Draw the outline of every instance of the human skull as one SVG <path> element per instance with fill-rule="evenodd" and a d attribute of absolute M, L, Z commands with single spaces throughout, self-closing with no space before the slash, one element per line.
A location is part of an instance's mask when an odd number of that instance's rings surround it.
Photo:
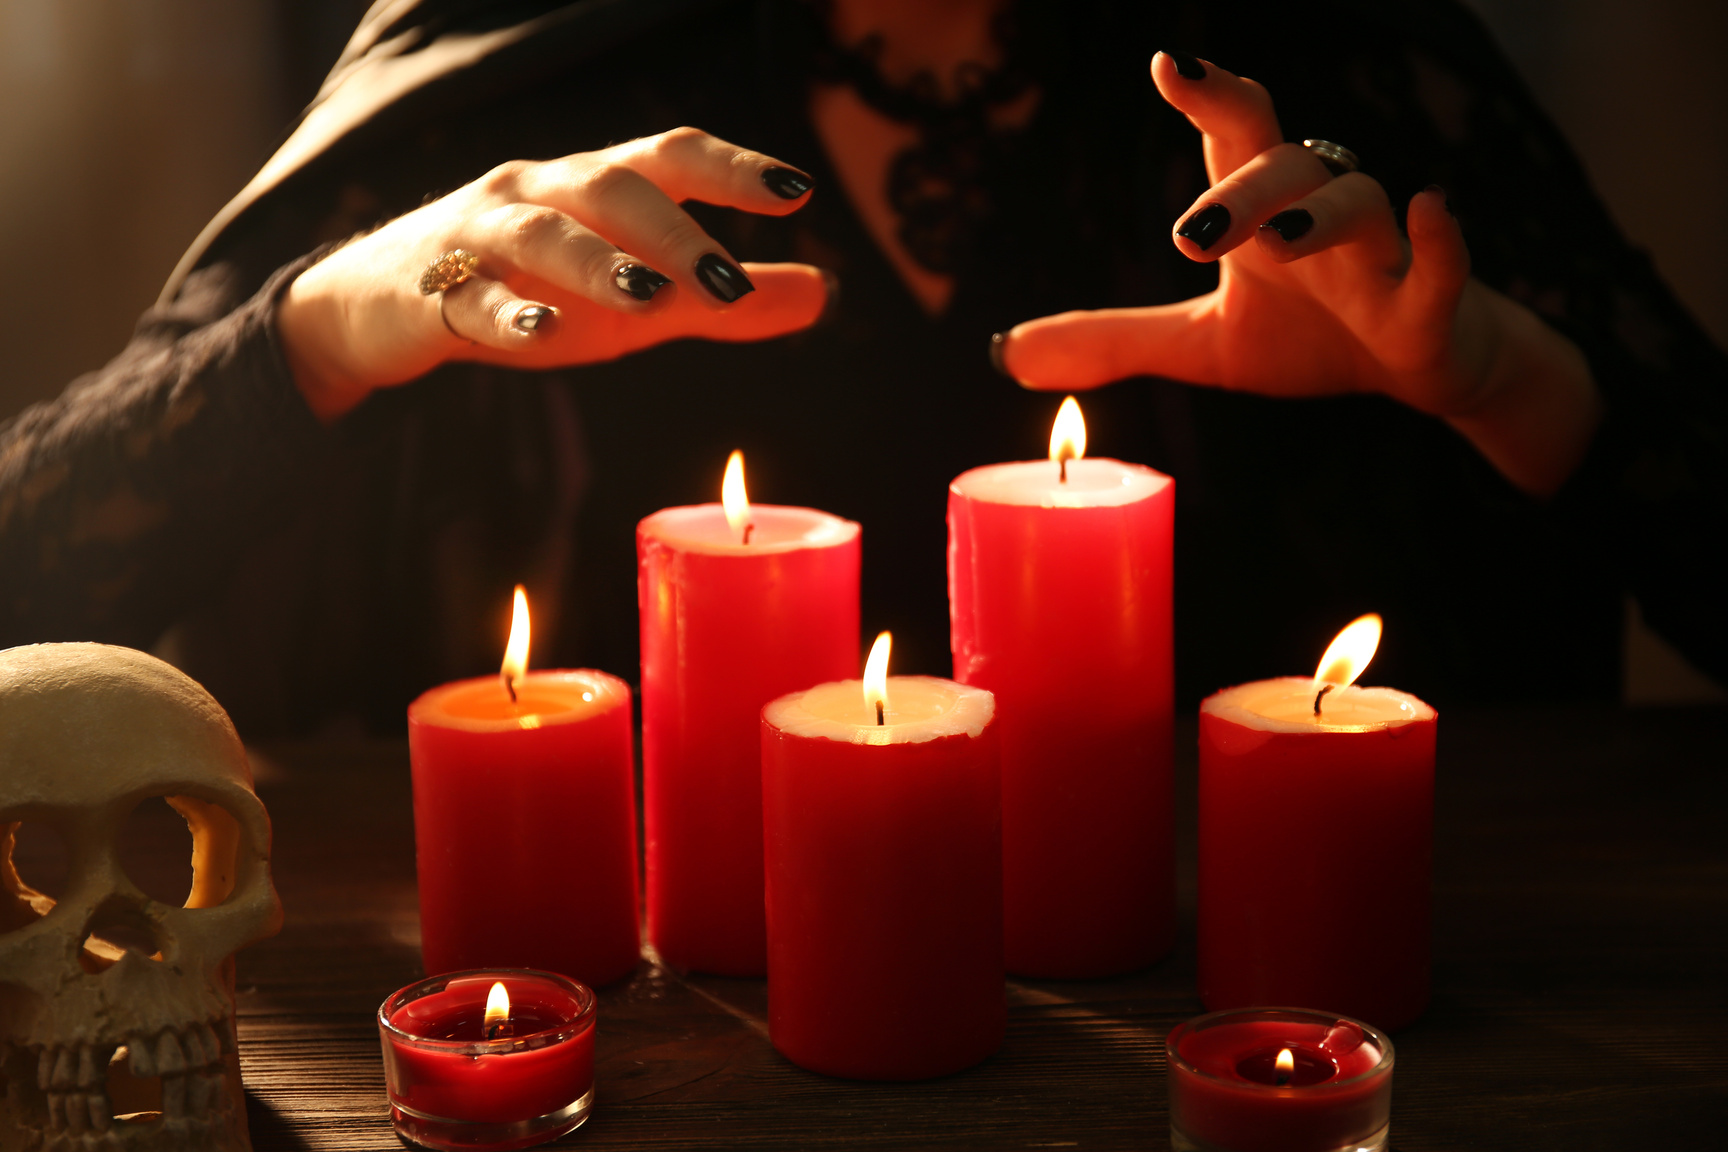
<path fill-rule="evenodd" d="M 79 643 L 24 646 L 0 652 L 0 1091 L 0 1150 L 249 1150 L 235 1042 L 232 953 L 276 931 L 282 915 L 269 873 L 270 826 L 240 741 L 225 712 L 203 688 L 165 662 L 128 648 Z M 193 883 L 183 909 L 150 900 L 123 872 L 117 853 L 119 831 L 140 801 L 163 796 L 186 820 L 193 836 Z M 66 888 L 58 902 L 23 883 L 11 858 L 18 821 L 48 824 L 65 839 L 70 859 Z"/>

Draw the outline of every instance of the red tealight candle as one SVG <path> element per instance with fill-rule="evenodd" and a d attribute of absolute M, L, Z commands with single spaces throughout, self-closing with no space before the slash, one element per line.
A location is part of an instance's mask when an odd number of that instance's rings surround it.
<path fill-rule="evenodd" d="M 1068 398 L 1051 433 L 1050 460 L 974 468 L 951 482 L 948 505 L 951 636 L 955 679 L 995 693 L 1001 734 L 1007 970 L 1022 975 L 1055 978 L 1099 977 L 1145 967 L 1168 950 L 1174 935 L 1175 896 L 1172 833 L 1172 546 L 1174 487 L 1172 479 L 1142 466 L 1085 457 L 1085 428 L 1077 405 Z"/>
<path fill-rule="evenodd" d="M 1221 691 L 1202 703 L 1200 717 L 1198 924 L 1199 990 L 1206 1007 L 1216 1010 L 1258 1004 L 1320 1004 L 1393 1030 L 1416 1018 L 1428 998 L 1432 803 L 1437 714 L 1417 698 L 1387 689 L 1352 686 L 1379 642 L 1380 617 L 1367 616 L 1347 627 L 1328 650 L 1315 676 L 1268 680 Z"/>
<path fill-rule="evenodd" d="M 860 528 L 856 523 L 806 508 L 751 505 L 745 496 L 741 454 L 733 453 L 723 484 L 723 503 L 662 509 L 638 525 L 648 935 L 662 960 L 678 968 L 735 976 L 761 976 L 766 972 L 759 719 L 763 705 L 787 692 L 847 676 L 856 666 L 859 620 Z"/>
<path fill-rule="evenodd" d="M 1215 1013 L 1190 1020 L 1174 1029 L 1165 1043 L 1173 1152 L 1379 1152 L 1387 1145 L 1394 1054 L 1390 1040 L 1374 1027 L 1331 1014 L 1295 1009 L 1248 1009 Z"/>
<path fill-rule="evenodd" d="M 456 682 L 428 691 L 409 706 L 409 742 L 413 783 L 423 961 L 429 974 L 485 967 L 528 967 L 556 971 L 598 986 L 631 973 L 639 955 L 637 864 L 630 688 L 617 678 L 590 669 L 526 673 L 529 624 L 525 597 L 519 587 L 503 675 Z"/>
<path fill-rule="evenodd" d="M 825 684 L 775 700 L 761 714 L 761 756 L 769 944 L 768 988 L 770 1041 L 790 1060 L 816 1072 L 863 1079 L 908 1080 L 951 1074 L 995 1052 L 1005 1031 L 998 747 L 991 693 L 933 677 L 887 677 L 887 632 L 872 651 L 864 679 Z"/>
<path fill-rule="evenodd" d="M 405 1139 L 436 1149 L 500 1150 L 525 1148 L 566 1134 L 586 1121 L 593 1102 L 595 999 L 588 987 L 551 973 L 509 969 L 463 972 L 432 978 L 399 990 L 381 1005 L 378 1016 L 393 1126 Z"/>

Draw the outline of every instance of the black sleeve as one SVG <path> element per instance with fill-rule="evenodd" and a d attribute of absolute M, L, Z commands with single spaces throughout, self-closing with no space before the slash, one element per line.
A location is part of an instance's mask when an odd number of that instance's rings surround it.
<path fill-rule="evenodd" d="M 0 427 L 0 647 L 39 641 L 96 640 L 148 647 L 178 615 L 222 583 L 247 544 L 280 520 L 324 450 L 327 436 L 296 389 L 274 334 L 275 303 L 284 286 L 322 253 L 313 253 L 280 269 L 247 299 L 232 265 L 216 264 L 194 273 L 173 304 L 146 312 L 126 349 L 108 365 L 73 382 L 59 398 L 30 407 Z"/>

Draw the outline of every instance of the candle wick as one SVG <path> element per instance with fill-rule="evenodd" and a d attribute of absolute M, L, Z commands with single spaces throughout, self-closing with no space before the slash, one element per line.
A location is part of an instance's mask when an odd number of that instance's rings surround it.
<path fill-rule="evenodd" d="M 1068 456 L 1065 451 L 1059 457 L 1059 483 L 1066 483 L 1067 478 L 1066 467 Z"/>
<path fill-rule="evenodd" d="M 511 1038 L 514 1034 L 514 1026 L 507 1020 L 484 1025 L 485 1039 L 489 1041 L 504 1038 Z"/>
<path fill-rule="evenodd" d="M 749 544 L 754 525 L 747 523 L 744 529 L 742 539 L 742 543 L 746 545 Z"/>
<path fill-rule="evenodd" d="M 510 700 L 513 704 L 517 702 L 517 695 L 514 689 L 513 680 L 514 678 L 508 675 L 504 675 L 502 679 Z"/>
<path fill-rule="evenodd" d="M 884 702 L 879 700 L 875 703 L 876 717 L 876 722 L 878 726 L 884 726 L 885 722 Z"/>
<path fill-rule="evenodd" d="M 1317 717 L 1321 715 L 1321 702 L 1325 695 L 1334 689 L 1335 685 L 1331 684 L 1326 684 L 1320 689 L 1315 698 L 1313 709 L 1313 714 Z"/>
<path fill-rule="evenodd" d="M 1291 1074 L 1279 1072 L 1275 1076 L 1275 1086 L 1286 1086 L 1292 1078 Z"/>

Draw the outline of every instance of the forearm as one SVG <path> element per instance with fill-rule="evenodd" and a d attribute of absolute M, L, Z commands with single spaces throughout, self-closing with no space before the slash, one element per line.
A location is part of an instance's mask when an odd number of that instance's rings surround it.
<path fill-rule="evenodd" d="M 31 408 L 0 428 L 0 646 L 45 639 L 103 639 L 146 646 L 181 612 L 221 581 L 244 547 L 272 521 L 267 512 L 296 482 L 321 445 L 322 432 L 293 387 L 271 328 L 272 292 L 280 276 L 266 290 L 236 305 L 220 290 L 146 318 L 132 344 L 108 366 L 76 382 L 55 400 Z"/>
<path fill-rule="evenodd" d="M 1556 493 L 1581 463 L 1603 417 L 1603 399 L 1584 354 L 1569 340 L 1521 305 L 1476 281 L 1470 282 L 1462 308 L 1491 333 L 1487 340 L 1486 377 L 1479 401 L 1466 411 L 1449 415 L 1446 420 L 1513 484 L 1535 497 L 1546 498 Z"/>

